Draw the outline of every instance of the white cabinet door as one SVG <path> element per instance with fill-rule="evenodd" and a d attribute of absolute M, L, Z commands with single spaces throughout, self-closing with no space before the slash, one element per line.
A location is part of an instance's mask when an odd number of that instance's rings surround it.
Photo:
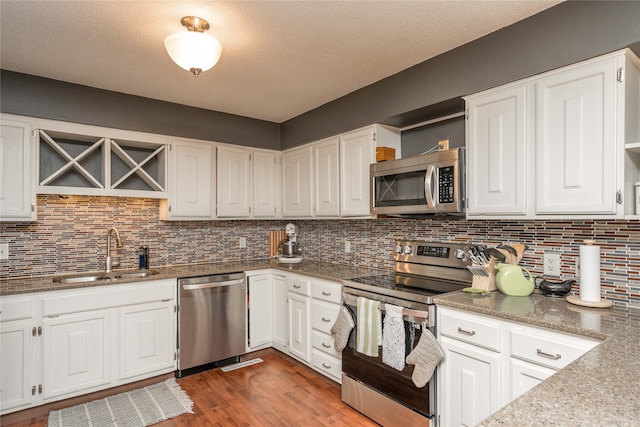
<path fill-rule="evenodd" d="M 273 296 L 274 300 L 273 309 L 274 310 L 273 315 L 274 324 L 273 329 L 273 342 L 277 348 L 284 349 L 287 345 L 287 287 L 285 277 L 280 275 L 273 275 Z"/>
<path fill-rule="evenodd" d="M 555 373 L 556 371 L 550 368 L 537 365 L 520 360 L 512 358 L 510 362 L 511 364 L 511 385 L 510 396 L 512 401 L 529 390 Z"/>
<path fill-rule="evenodd" d="M 109 358 L 110 334 L 110 312 L 106 310 L 100 310 L 43 319 L 43 394 L 44 400 L 87 393 L 96 390 L 110 382 L 110 362 Z"/>
<path fill-rule="evenodd" d="M 340 211 L 343 216 L 355 216 L 370 215 L 370 164 L 375 162 L 375 143 L 374 139 L 375 131 L 374 126 L 345 134 L 340 136 L 341 192 L 341 200 Z"/>
<path fill-rule="evenodd" d="M 314 213 L 318 216 L 339 216 L 340 212 L 339 185 L 340 180 L 339 169 L 339 142 L 338 138 L 332 138 L 312 144 L 313 145 L 314 163 L 316 175 L 315 176 L 315 194 Z"/>
<path fill-rule="evenodd" d="M 194 142 L 183 140 L 173 140 L 170 145 L 169 168 L 170 173 L 169 180 L 169 199 L 160 201 L 161 212 L 160 219 L 165 220 L 189 220 L 198 219 L 205 220 L 214 218 L 213 203 L 214 199 L 212 183 L 214 175 L 213 150 L 215 145 L 205 142 Z"/>
<path fill-rule="evenodd" d="M 294 356 L 305 362 L 310 363 L 311 340 L 310 339 L 310 299 L 308 296 L 300 295 L 289 291 L 288 296 L 289 341 L 289 352 Z"/>
<path fill-rule="evenodd" d="M 249 337 L 248 349 L 252 350 L 269 345 L 273 340 L 273 329 L 274 323 L 273 319 L 274 295 L 274 286 L 271 274 L 266 274 L 249 277 L 249 308 L 248 313 L 249 327 L 248 331 Z"/>
<path fill-rule="evenodd" d="M 239 148 L 223 146 L 219 146 L 217 153 L 218 170 L 217 191 L 217 217 L 249 217 L 251 213 L 251 187 L 252 181 L 251 176 L 252 172 L 251 167 L 251 150 Z"/>
<path fill-rule="evenodd" d="M 476 97 L 467 98 L 467 150 L 468 158 L 467 162 L 468 216 L 480 216 L 488 214 L 523 215 L 527 213 L 526 197 L 527 179 L 527 148 L 526 133 L 527 125 L 526 98 L 527 88 L 525 84 L 489 92 Z"/>
<path fill-rule="evenodd" d="M 312 216 L 313 187 L 312 174 L 312 150 L 310 146 L 284 152 L 282 156 L 283 178 L 283 217 L 308 217 Z"/>
<path fill-rule="evenodd" d="M 445 357 L 440 367 L 441 378 L 442 404 L 441 425 L 452 426 L 474 426 L 501 407 L 501 373 L 500 354 L 445 337 L 440 337 L 440 341 Z"/>
<path fill-rule="evenodd" d="M 253 217 L 275 217 L 277 212 L 276 208 L 278 199 L 277 172 L 277 156 L 275 152 L 254 151 L 253 156 Z"/>
<path fill-rule="evenodd" d="M 31 135 L 32 129 L 30 123 L 2 119 L 0 129 L 0 221 L 15 221 L 36 220 L 35 206 L 36 202 L 36 197 L 32 182 L 32 164 Z"/>
<path fill-rule="evenodd" d="M 616 168 L 616 158 L 622 147 L 616 136 L 617 99 L 616 94 L 616 63 L 613 59 L 591 63 L 554 74 L 537 81 L 537 112 L 536 169 L 537 185 L 536 214 L 615 214 L 617 209 L 616 198 L 617 185 Z"/>
<path fill-rule="evenodd" d="M 314 213 L 318 216 L 331 216 L 336 217 L 340 215 L 340 201 L 339 194 L 340 188 L 339 184 L 340 180 L 339 165 L 339 138 L 331 138 L 313 144 L 314 162 L 316 175 L 315 178 L 315 201 Z"/>
<path fill-rule="evenodd" d="M 35 386 L 32 376 L 33 353 L 32 320 L 28 320 L 0 323 L 0 412 L 4 413 L 24 407 L 30 406 L 32 399 L 32 392 L 31 388 Z"/>
<path fill-rule="evenodd" d="M 171 338 L 175 336 L 176 318 L 174 312 L 175 300 L 123 307 L 119 309 L 120 341 L 119 356 L 120 360 L 119 379 L 130 379 L 147 374 L 175 367 L 175 340 Z"/>

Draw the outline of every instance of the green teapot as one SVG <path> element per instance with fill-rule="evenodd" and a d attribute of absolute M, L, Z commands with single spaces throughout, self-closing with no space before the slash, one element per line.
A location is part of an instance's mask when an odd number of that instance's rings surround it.
<path fill-rule="evenodd" d="M 498 263 L 494 266 L 497 272 L 495 280 L 498 290 L 506 295 L 513 296 L 528 296 L 533 292 L 534 286 L 534 279 L 530 272 L 525 268 L 514 264 Z M 529 276 L 525 277 L 523 271 Z"/>

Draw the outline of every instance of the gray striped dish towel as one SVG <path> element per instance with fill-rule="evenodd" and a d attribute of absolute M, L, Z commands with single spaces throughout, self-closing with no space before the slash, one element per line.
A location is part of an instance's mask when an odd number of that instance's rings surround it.
<path fill-rule="evenodd" d="M 383 363 L 399 371 L 403 370 L 405 366 L 405 333 L 403 317 L 403 307 L 392 305 L 387 303 L 385 306 L 385 316 L 383 324 L 382 357 Z"/>
<path fill-rule="evenodd" d="M 379 356 L 378 348 L 382 342 L 382 323 L 381 314 L 379 308 L 379 302 L 362 297 L 358 297 L 357 304 L 357 331 L 356 335 L 357 339 L 356 348 L 357 351 L 368 356 L 375 357 Z"/>

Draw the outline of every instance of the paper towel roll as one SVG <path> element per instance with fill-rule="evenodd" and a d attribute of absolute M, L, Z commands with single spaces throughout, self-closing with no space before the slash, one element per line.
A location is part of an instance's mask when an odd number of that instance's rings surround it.
<path fill-rule="evenodd" d="M 594 302 L 599 302 L 601 299 L 600 276 L 600 247 L 592 245 L 585 241 L 586 245 L 579 246 L 580 266 L 580 280 L 579 293 L 581 301 Z"/>

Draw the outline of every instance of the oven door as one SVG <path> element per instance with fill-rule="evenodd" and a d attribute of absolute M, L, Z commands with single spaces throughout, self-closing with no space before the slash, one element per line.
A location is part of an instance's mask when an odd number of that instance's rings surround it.
<path fill-rule="evenodd" d="M 399 371 L 383 363 L 381 350 L 378 357 L 370 357 L 356 351 L 356 325 L 349 338 L 348 343 L 342 353 L 342 369 L 344 374 L 408 408 L 430 418 L 435 415 L 435 397 L 436 373 L 425 387 L 420 388 L 416 387 L 411 378 L 415 365 L 405 365 L 404 371 Z M 405 316 L 404 322 L 405 334 L 405 355 L 409 355 L 418 342 L 422 331 L 422 320 Z M 419 309 L 431 311 L 427 324 L 431 332 L 435 334 L 435 325 L 434 306 L 419 304 L 422 308 L 417 307 L 418 303 L 407 304 L 407 301 L 399 300 L 380 295 L 379 300 L 408 308 Z M 357 322 L 355 295 L 344 293 L 345 304 Z M 373 299 L 370 295 L 362 295 Z M 364 292 L 357 291 L 358 295 Z"/>

